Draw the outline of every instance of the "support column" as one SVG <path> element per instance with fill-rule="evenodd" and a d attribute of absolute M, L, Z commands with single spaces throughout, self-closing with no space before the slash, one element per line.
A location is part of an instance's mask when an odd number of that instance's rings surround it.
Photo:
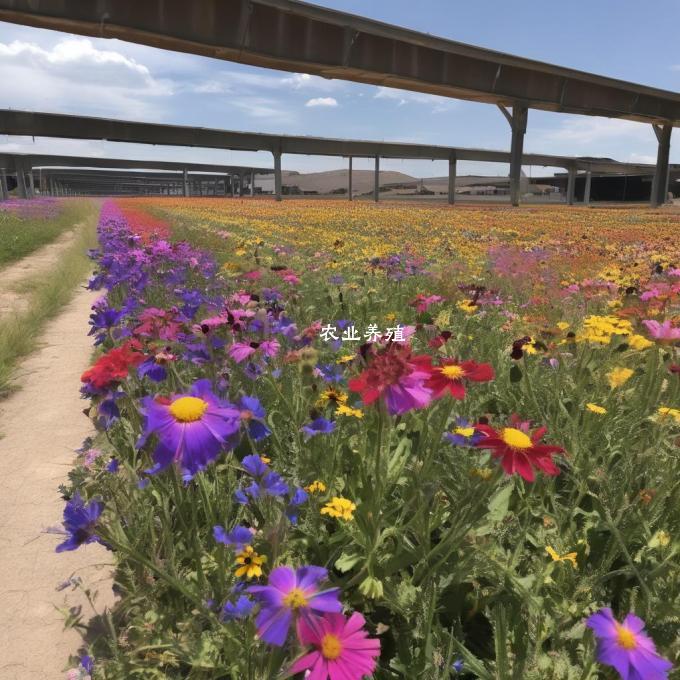
<path fill-rule="evenodd" d="M 190 190 L 189 183 L 188 172 L 185 168 L 183 171 L 183 194 L 186 198 L 190 196 Z"/>
<path fill-rule="evenodd" d="M 282 152 L 278 151 L 273 152 L 274 158 L 274 180 L 275 188 L 274 192 L 276 201 L 282 201 L 282 183 L 281 160 L 281 153 Z"/>
<path fill-rule="evenodd" d="M 233 199 L 236 195 L 236 175 L 232 174 L 231 177 L 231 196 Z"/>
<path fill-rule="evenodd" d="M 22 161 L 17 158 L 15 161 L 15 165 L 17 182 L 17 191 L 19 198 L 26 199 L 27 197 L 27 193 L 26 180 Z"/>
<path fill-rule="evenodd" d="M 349 158 L 348 185 L 348 197 L 349 201 L 353 201 L 353 192 L 352 173 L 353 159 L 351 155 Z"/>
<path fill-rule="evenodd" d="M 568 170 L 567 197 L 567 205 L 574 205 L 575 190 L 576 172 L 576 167 L 569 167 Z"/>
<path fill-rule="evenodd" d="M 374 184 L 374 201 L 377 203 L 379 200 L 379 195 L 380 181 L 379 177 L 380 173 L 379 167 L 380 163 L 380 158 L 377 154 L 375 157 Z"/>
<path fill-rule="evenodd" d="M 512 113 L 509 113 L 507 109 L 499 104 L 499 108 L 508 121 L 512 130 L 511 146 L 510 169 L 510 189 L 511 205 L 518 206 L 520 201 L 521 185 L 521 175 L 522 161 L 524 137 L 526 132 L 528 116 L 528 108 L 522 104 L 516 103 L 512 108 Z"/>
<path fill-rule="evenodd" d="M 239 174 L 239 197 L 243 197 L 244 193 L 244 173 L 241 171 Z"/>
<path fill-rule="evenodd" d="M 586 172 L 585 179 L 584 199 L 583 201 L 585 205 L 590 205 L 591 188 L 592 178 L 592 172 L 589 168 Z"/>
<path fill-rule="evenodd" d="M 250 176 L 250 185 L 249 189 L 250 191 L 250 196 L 253 197 L 255 192 L 255 175 L 254 170 L 251 169 Z"/>
<path fill-rule="evenodd" d="M 657 162 L 653 180 L 650 201 L 651 207 L 658 207 L 666 202 L 667 198 L 667 181 L 669 170 L 669 161 L 670 145 L 672 128 L 672 124 L 664 124 L 663 126 L 653 125 L 653 128 L 658 141 Z"/>
<path fill-rule="evenodd" d="M 448 203 L 452 205 L 455 203 L 455 187 L 456 181 L 457 159 L 455 155 L 456 154 L 452 154 L 449 159 L 448 189 Z"/>
<path fill-rule="evenodd" d="M 0 168 L 0 201 L 5 201 L 9 199 L 9 194 L 7 181 L 6 172 L 4 168 Z"/>
<path fill-rule="evenodd" d="M 28 197 L 32 199 L 35 198 L 35 185 L 34 180 L 33 169 L 29 167 L 28 178 Z"/>

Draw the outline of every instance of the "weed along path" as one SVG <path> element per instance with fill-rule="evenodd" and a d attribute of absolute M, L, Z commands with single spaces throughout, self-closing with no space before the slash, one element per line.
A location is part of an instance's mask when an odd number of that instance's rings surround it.
<path fill-rule="evenodd" d="M 30 281 L 39 275 L 52 269 L 72 245 L 82 224 L 77 226 L 63 233 L 54 241 L 42 247 L 18 261 L 0 269 L 0 317 L 10 312 L 23 312 L 28 303 L 30 291 L 27 287 Z"/>
<path fill-rule="evenodd" d="M 99 614 L 112 600 L 110 581 L 110 554 L 98 544 L 87 545 L 74 552 L 55 553 L 55 548 L 63 537 L 42 533 L 46 527 L 60 526 L 64 503 L 58 491 L 59 484 L 65 481 L 74 457 L 74 450 L 90 432 L 90 423 L 81 411 L 85 403 L 79 397 L 80 375 L 87 366 L 91 351 L 91 340 L 86 334 L 88 316 L 95 295 L 81 288 L 58 316 L 46 325 L 40 349 L 19 366 L 19 390 L 0 403 L 0 677 L 4 680 L 56 680 L 63 677 L 69 653 L 76 653 L 81 641 L 80 635 L 72 629 L 64 632 L 64 616 L 57 608 L 82 606 L 83 620 L 87 621 L 94 613 L 81 591 L 68 588 L 58 591 L 56 587 L 74 575 L 81 577 L 85 585 L 101 591 L 94 604 Z"/>

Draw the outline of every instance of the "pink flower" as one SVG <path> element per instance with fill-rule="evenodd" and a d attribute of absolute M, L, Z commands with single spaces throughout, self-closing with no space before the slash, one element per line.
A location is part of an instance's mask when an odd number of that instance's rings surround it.
<path fill-rule="evenodd" d="M 361 613 L 355 612 L 348 619 L 342 614 L 330 613 L 322 618 L 312 616 L 299 618 L 297 624 L 298 637 L 302 645 L 312 645 L 314 650 L 297 660 L 290 669 L 291 674 L 310 670 L 307 680 L 359 680 L 374 673 L 376 665 L 375 659 L 380 655 L 380 640 L 373 638 L 369 638 L 367 632 L 364 628 L 365 620 Z"/>
<path fill-rule="evenodd" d="M 655 320 L 643 320 L 643 324 L 647 327 L 651 337 L 656 340 L 663 342 L 673 342 L 680 339 L 680 328 L 673 328 L 669 319 L 660 324 Z"/>
<path fill-rule="evenodd" d="M 256 342 L 247 343 L 241 342 L 236 342 L 229 346 L 228 351 L 229 356 L 238 363 L 242 362 L 258 352 L 270 357 L 276 356 L 280 348 L 280 344 L 277 340 L 273 339 L 264 341 L 260 343 Z"/>

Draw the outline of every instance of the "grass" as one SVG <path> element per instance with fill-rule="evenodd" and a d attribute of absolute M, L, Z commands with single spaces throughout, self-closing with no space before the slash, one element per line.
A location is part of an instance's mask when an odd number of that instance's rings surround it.
<path fill-rule="evenodd" d="M 77 219 L 82 224 L 69 248 L 54 267 L 29 279 L 22 286 L 30 295 L 26 309 L 20 313 L 10 314 L 0 320 L 0 397 L 4 397 L 12 390 L 14 373 L 18 362 L 35 349 L 46 322 L 57 315 L 62 308 L 70 301 L 78 285 L 83 281 L 91 267 L 86 251 L 96 245 L 96 206 L 91 203 L 80 203 L 77 211 L 71 212 L 71 219 L 76 219 L 73 214 L 78 213 Z"/>
<path fill-rule="evenodd" d="M 11 213 L 0 213 L 0 269 L 5 266 L 30 254 L 39 248 L 54 241 L 67 230 L 80 222 L 87 216 L 89 208 L 87 203 L 78 201 L 68 203 L 63 206 L 55 206 L 55 213 L 41 216 L 23 216 Z"/>

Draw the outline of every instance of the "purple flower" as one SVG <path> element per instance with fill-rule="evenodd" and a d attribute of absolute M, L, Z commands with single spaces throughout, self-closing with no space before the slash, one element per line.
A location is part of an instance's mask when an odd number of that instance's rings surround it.
<path fill-rule="evenodd" d="M 118 471 L 119 467 L 119 463 L 118 461 L 114 456 L 109 462 L 106 466 L 106 471 L 110 473 L 114 474 Z"/>
<path fill-rule="evenodd" d="M 233 405 L 221 401 L 211 392 L 209 380 L 199 380 L 192 387 L 189 394 L 175 395 L 170 399 L 147 397 L 142 400 L 142 413 L 146 416 L 144 432 L 137 446 L 142 446 L 151 434 L 157 434 L 159 442 L 153 454 L 154 466 L 146 472 L 154 474 L 165 469 L 174 462 L 178 462 L 185 480 L 190 479 L 198 472 L 206 468 L 208 464 L 214 461 L 222 449 L 231 448 L 236 444 L 234 437 L 240 427 L 240 412 Z"/>
<path fill-rule="evenodd" d="M 295 570 L 290 567 L 282 566 L 274 569 L 270 574 L 267 586 L 252 586 L 248 588 L 261 605 L 256 621 L 259 637 L 270 644 L 281 646 L 285 643 L 294 616 L 308 616 L 313 613 L 320 614 L 331 612 L 339 613 L 343 610 L 339 598 L 339 588 L 319 590 L 319 583 L 327 578 L 327 569 L 315 566 L 305 566 Z"/>
<path fill-rule="evenodd" d="M 672 667 L 671 663 L 657 654 L 653 640 L 644 631 L 645 622 L 630 612 L 621 624 L 616 620 L 610 608 L 603 608 L 586 619 L 586 625 L 592 629 L 597 639 L 597 658 L 600 663 L 614 667 L 618 672 L 623 680 L 665 680 Z"/>
<path fill-rule="evenodd" d="M 240 620 L 248 617 L 255 606 L 255 603 L 245 595 L 241 595 L 235 602 L 227 601 L 224 605 L 221 612 L 220 618 L 223 622 L 226 621 Z"/>
<path fill-rule="evenodd" d="M 266 413 L 259 400 L 254 397 L 244 396 L 239 399 L 239 404 L 241 420 L 246 426 L 250 437 L 255 441 L 259 441 L 268 436 L 271 432 L 264 422 Z"/>
<path fill-rule="evenodd" d="M 151 356 L 139 365 L 137 371 L 140 378 L 148 377 L 151 380 L 155 382 L 163 382 L 167 377 L 167 371 L 164 365 L 157 363 L 155 357 Z"/>
<path fill-rule="evenodd" d="M 245 545 L 249 545 L 252 541 L 253 537 L 253 531 L 246 527 L 237 524 L 230 532 L 226 532 L 223 526 L 217 525 L 213 527 L 213 533 L 214 539 L 218 542 L 233 548 L 237 551 L 241 551 Z"/>
<path fill-rule="evenodd" d="M 286 510 L 286 514 L 289 520 L 293 525 L 297 524 L 298 518 L 298 510 L 299 506 L 306 502 L 308 498 L 307 492 L 302 487 L 297 487 L 290 498 L 288 506 Z"/>
<path fill-rule="evenodd" d="M 318 434 L 327 434 L 332 433 L 335 429 L 335 423 L 322 417 L 318 417 L 310 423 L 302 427 L 301 431 L 305 433 L 305 439 L 308 439 Z"/>
<path fill-rule="evenodd" d="M 67 502 L 63 515 L 64 534 L 69 537 L 56 547 L 56 552 L 71 551 L 76 549 L 81 545 L 94 542 L 99 542 L 99 538 L 94 533 L 96 523 L 104 508 L 103 502 L 93 500 L 86 504 L 77 490 L 71 500 Z"/>
<path fill-rule="evenodd" d="M 269 472 L 269 468 L 259 455 L 253 454 L 244 457 L 241 462 L 242 467 L 252 476 L 258 478 L 262 477 Z"/>
<path fill-rule="evenodd" d="M 456 420 L 456 427 L 450 432 L 445 433 L 444 436 L 450 443 L 457 446 L 473 447 L 485 436 L 464 418 L 458 417 Z"/>

